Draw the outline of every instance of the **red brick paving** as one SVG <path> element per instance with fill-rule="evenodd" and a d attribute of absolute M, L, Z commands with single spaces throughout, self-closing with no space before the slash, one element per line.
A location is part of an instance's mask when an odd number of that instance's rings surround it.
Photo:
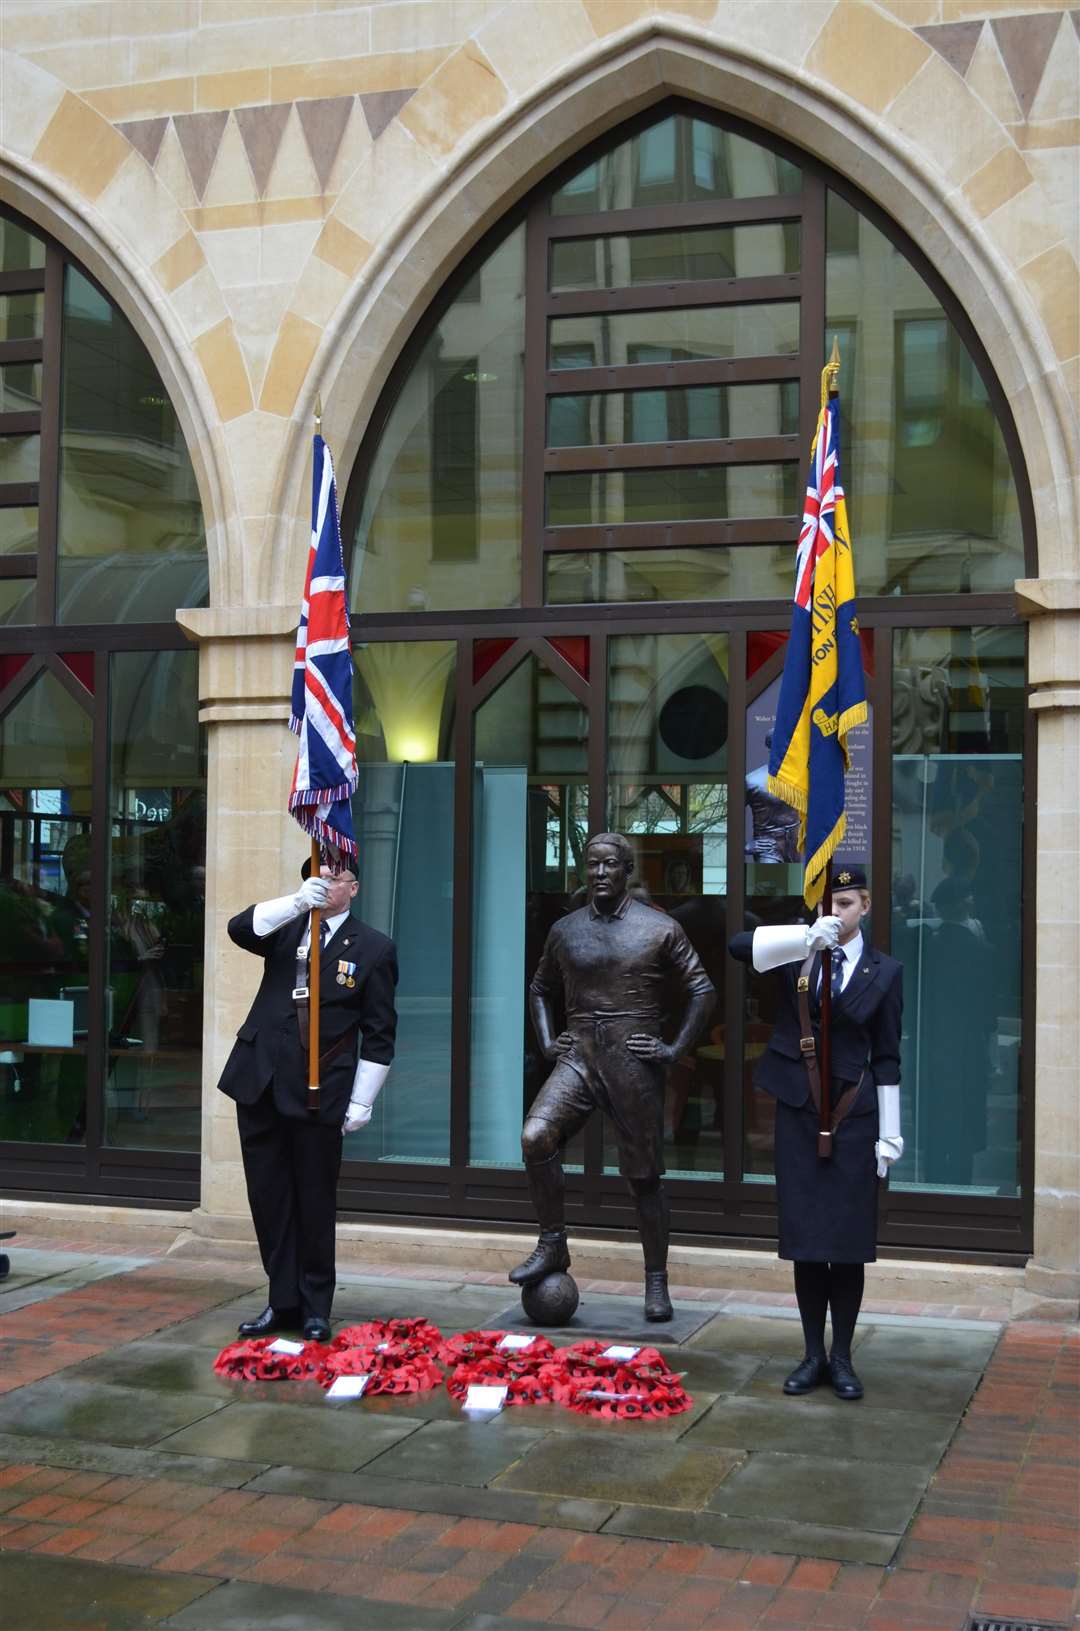
<path fill-rule="evenodd" d="M 1078 1609 L 1078 1480 L 1080 1476 L 1080 1331 L 1066 1326 L 1034 1323 L 1008 1327 L 892 1567 L 884 1569 L 819 1560 L 386 1510 L 371 1506 L 19 1464 L 0 1467 L 0 1548 L 347 1594 L 467 1610 L 521 1554 L 547 1563 L 501 1614 L 557 1626 L 638 1631 L 960 1631 L 970 1610 L 1068 1623 Z M 109 1329 L 102 1329 L 100 1283 L 17 1309 L 5 1318 L 0 1343 L 0 1391 L 23 1384 L 213 1307 L 222 1297 L 203 1265 L 157 1261 L 109 1280 Z M 732 1293 L 740 1301 L 778 1302 L 767 1294 Z"/>

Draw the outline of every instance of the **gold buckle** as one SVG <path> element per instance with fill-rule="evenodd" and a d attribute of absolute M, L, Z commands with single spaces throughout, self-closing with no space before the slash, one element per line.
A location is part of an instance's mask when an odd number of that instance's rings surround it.
<path fill-rule="evenodd" d="M 799 976 L 797 982 L 797 989 L 799 993 L 806 993 L 809 989 L 809 976 Z"/>
<path fill-rule="evenodd" d="M 814 1052 L 815 1048 L 815 1042 L 813 1037 L 800 1037 L 800 1049 L 803 1054 L 809 1054 Z"/>

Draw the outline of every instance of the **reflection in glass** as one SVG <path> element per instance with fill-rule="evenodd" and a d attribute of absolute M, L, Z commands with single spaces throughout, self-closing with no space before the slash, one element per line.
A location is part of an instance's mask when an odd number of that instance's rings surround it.
<path fill-rule="evenodd" d="M 1020 628 L 897 630 L 894 641 L 892 953 L 903 962 L 905 1002 L 901 1104 L 906 1153 L 893 1170 L 893 1186 L 1006 1195 L 1019 1193 L 1021 839 L 1023 822 L 1022 757 L 1025 708 L 1024 635 Z"/>
<path fill-rule="evenodd" d="M 43 334 L 44 311 L 44 296 L 41 292 L 0 293 L 0 342 L 39 338 Z"/>
<path fill-rule="evenodd" d="M 0 413 L 35 411 L 40 408 L 42 388 L 42 363 L 15 363 L 0 363 Z"/>
<path fill-rule="evenodd" d="M 857 558 L 857 585 L 862 594 L 990 591 L 1009 588 L 1024 571 L 1019 505 L 1004 442 L 990 400 L 969 352 L 928 286 L 903 255 L 876 227 L 835 194 L 828 194 L 826 276 L 826 332 L 839 338 L 841 351 L 844 479 Z"/>
<path fill-rule="evenodd" d="M 208 585 L 205 537 L 195 477 L 177 417 L 150 356 L 126 318 L 84 277 L 70 265 L 65 272 L 59 507 L 58 622 L 104 623 L 172 621 L 177 607 L 205 605 Z"/>
<path fill-rule="evenodd" d="M 800 228 L 797 222 L 714 227 L 557 240 L 551 246 L 550 288 L 554 291 L 610 289 L 666 282 L 775 275 L 798 272 L 800 263 Z"/>
<path fill-rule="evenodd" d="M 86 1054 L 89 1007 L 90 938 L 93 931 L 91 888 L 91 721 L 59 680 L 48 670 L 37 677 L 0 722 L 0 942 L 3 946 L 3 974 L 0 978 L 0 1141 L 83 1144 L 86 1136 Z"/>
<path fill-rule="evenodd" d="M 793 579 L 794 546 L 790 543 L 765 546 L 642 549 L 552 553 L 545 557 L 545 599 L 550 604 L 717 600 L 790 597 Z"/>
<path fill-rule="evenodd" d="M 0 272 L 11 272 L 43 268 L 45 263 L 45 243 L 14 222 L 0 215 Z"/>
<path fill-rule="evenodd" d="M 204 933 L 206 881 L 206 730 L 198 724 L 198 655 L 193 651 L 115 653 L 111 659 L 110 757 L 111 859 L 107 994 L 109 1034 L 105 1094 L 105 1138 L 110 1145 L 196 1152 L 200 1148 Z"/>
<path fill-rule="evenodd" d="M 36 506 L 13 506 L 0 509 L 0 554 L 33 553 L 37 551 L 38 533 L 38 511 Z"/>
<path fill-rule="evenodd" d="M 725 131 L 704 120 L 679 114 L 666 117 L 622 142 L 580 170 L 557 190 L 551 200 L 551 214 L 561 216 L 658 204 L 797 193 L 801 187 L 801 173 L 795 165 L 746 138 Z"/>
<path fill-rule="evenodd" d="M 36 621 L 37 584 L 35 579 L 24 579 L 2 578 L 0 582 L 0 626 L 25 626 Z"/>
<path fill-rule="evenodd" d="M 633 311 L 549 319 L 549 367 L 554 370 L 773 355 L 792 355 L 799 347 L 799 304 L 788 302 Z"/>
<path fill-rule="evenodd" d="M 517 605 L 520 589 L 521 471 L 524 331 L 524 226 L 518 226 L 505 237 L 442 316 L 405 377 L 380 439 L 369 474 L 353 545 L 350 585 L 351 604 L 369 612 Z"/>
<path fill-rule="evenodd" d="M 352 808 L 360 855 L 356 915 L 396 941 L 399 968 L 397 1045 L 392 1077 L 377 1101 L 370 1124 L 345 1140 L 348 1160 L 445 1163 L 449 1160 L 453 870 L 453 703 L 456 647 L 453 642 L 370 643 L 355 650 L 354 708 L 360 778 Z"/>
<path fill-rule="evenodd" d="M 39 480 L 40 460 L 40 434 L 0 436 L 0 484 L 19 483 L 35 483 Z"/>
<path fill-rule="evenodd" d="M 550 928 L 559 917 L 583 903 L 583 852 L 587 831 L 587 715 L 583 706 L 535 656 L 529 656 L 479 708 L 475 716 L 473 801 L 474 841 L 473 967 L 471 1018 L 470 1163 L 506 1167 L 521 1166 L 520 1137 L 524 1114 L 552 1067 L 539 1051 L 527 1012 L 526 993 Z M 581 1169 L 584 1134 L 579 1132 L 567 1147 L 567 1167 Z"/>
<path fill-rule="evenodd" d="M 708 1032 L 691 1057 L 678 1061 L 669 1073 L 665 1094 L 665 1150 L 667 1166 L 681 1176 L 714 1176 L 723 1171 L 723 1092 L 725 1029 L 722 999 L 726 958 L 728 685 L 727 635 L 671 635 L 653 634 L 617 636 L 609 644 L 608 703 L 609 827 L 632 838 L 637 856 L 636 888 L 640 896 L 681 923 L 719 994 Z M 605 1127 L 605 1170 L 617 1170 L 617 1149 Z"/>
<path fill-rule="evenodd" d="M 793 514 L 799 469 L 793 464 L 678 466 L 622 471 L 573 472 L 547 475 L 547 526 L 581 525 L 775 516 Z"/>
<path fill-rule="evenodd" d="M 778 383 L 673 387 L 669 389 L 580 393 L 552 396 L 548 403 L 548 447 L 555 448 L 572 446 L 764 437 L 798 433 L 798 381 L 786 381 Z"/>

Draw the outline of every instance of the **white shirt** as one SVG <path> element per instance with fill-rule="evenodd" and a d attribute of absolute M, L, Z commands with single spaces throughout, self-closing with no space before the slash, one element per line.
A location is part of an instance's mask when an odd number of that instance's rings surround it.
<path fill-rule="evenodd" d="M 325 937 L 326 943 L 331 939 L 349 915 L 348 910 L 328 918 L 324 917 L 320 920 L 327 925 L 328 932 Z M 298 948 L 297 955 L 307 955 L 310 947 L 310 916 L 309 914 L 308 923 Z"/>

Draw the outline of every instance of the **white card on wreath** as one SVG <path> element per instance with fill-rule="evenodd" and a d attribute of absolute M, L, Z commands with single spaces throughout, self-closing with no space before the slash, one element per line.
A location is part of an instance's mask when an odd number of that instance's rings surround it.
<path fill-rule="evenodd" d="M 279 1338 L 269 1346 L 268 1352 L 286 1355 L 299 1355 L 303 1353 L 305 1345 L 303 1342 L 297 1342 L 283 1338 Z"/>
<path fill-rule="evenodd" d="M 535 1339 L 533 1336 L 523 1334 L 507 1333 L 502 1338 L 497 1345 L 498 1350 L 516 1351 L 525 1349 L 532 1345 Z"/>
<path fill-rule="evenodd" d="M 468 1387 L 463 1406 L 464 1410 L 489 1413 L 498 1413 L 503 1407 L 508 1391 L 506 1386 L 472 1384 Z"/>
<path fill-rule="evenodd" d="M 601 1357 L 618 1361 L 629 1361 L 636 1357 L 640 1350 L 638 1346 L 617 1345 L 610 1345 L 602 1352 Z"/>
<path fill-rule="evenodd" d="M 355 1375 L 344 1375 L 337 1377 L 326 1393 L 326 1399 L 333 1399 L 358 1398 L 362 1395 L 370 1379 L 369 1373 Z"/>

